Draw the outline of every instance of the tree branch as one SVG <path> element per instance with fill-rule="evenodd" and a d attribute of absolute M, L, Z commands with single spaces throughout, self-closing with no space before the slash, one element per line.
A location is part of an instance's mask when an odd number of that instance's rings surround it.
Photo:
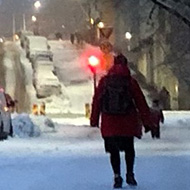
<path fill-rule="evenodd" d="M 159 6 L 159 7 L 164 9 L 168 12 L 175 16 L 181 20 L 189 27 L 190 27 L 190 20 L 185 17 L 182 15 L 177 11 L 167 6 L 161 2 L 157 0 L 151 0 L 152 2 Z"/>

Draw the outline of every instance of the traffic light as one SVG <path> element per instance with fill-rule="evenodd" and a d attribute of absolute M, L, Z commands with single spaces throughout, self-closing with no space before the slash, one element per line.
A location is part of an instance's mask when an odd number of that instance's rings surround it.
<path fill-rule="evenodd" d="M 96 70 L 100 63 L 100 60 L 95 56 L 91 55 L 88 59 L 88 63 L 90 70 L 94 73 L 96 73 Z"/>
<path fill-rule="evenodd" d="M 88 65 L 90 69 L 93 74 L 94 88 L 94 92 L 96 89 L 96 74 L 97 68 L 100 64 L 100 60 L 98 59 L 99 58 L 93 55 L 91 55 L 90 57 L 89 55 L 88 61 Z"/>

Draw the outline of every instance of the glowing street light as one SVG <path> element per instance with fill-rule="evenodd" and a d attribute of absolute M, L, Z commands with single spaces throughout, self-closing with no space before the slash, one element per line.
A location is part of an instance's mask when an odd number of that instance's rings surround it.
<path fill-rule="evenodd" d="M 92 55 L 92 57 L 91 55 L 88 59 L 89 63 L 90 66 L 94 67 L 98 66 L 100 62 L 98 58 Z"/>
<path fill-rule="evenodd" d="M 34 4 L 34 7 L 38 10 L 41 6 L 41 2 L 40 1 L 36 1 Z"/>
<path fill-rule="evenodd" d="M 104 26 L 105 26 L 103 22 L 100 22 L 97 24 L 98 28 L 104 28 Z"/>
<path fill-rule="evenodd" d="M 132 36 L 130 32 L 126 32 L 125 34 L 125 38 L 128 40 L 129 40 L 133 37 Z"/>
<path fill-rule="evenodd" d="M 90 69 L 93 74 L 94 88 L 94 93 L 96 89 L 96 80 L 97 76 L 96 78 L 96 72 L 97 68 L 100 63 L 100 61 L 97 57 L 92 55 L 92 57 L 91 55 L 88 59 L 88 65 Z"/>
<path fill-rule="evenodd" d="M 32 18 L 31 18 L 33 22 L 36 22 L 37 20 L 36 16 L 32 16 Z"/>
<path fill-rule="evenodd" d="M 130 47 L 130 41 L 132 37 L 131 33 L 130 32 L 126 32 L 125 34 L 125 38 L 126 38 L 128 42 L 127 43 L 127 48 L 129 52 L 131 48 Z"/>
<path fill-rule="evenodd" d="M 93 26 L 94 24 L 94 19 L 92 18 L 90 18 L 90 22 Z"/>

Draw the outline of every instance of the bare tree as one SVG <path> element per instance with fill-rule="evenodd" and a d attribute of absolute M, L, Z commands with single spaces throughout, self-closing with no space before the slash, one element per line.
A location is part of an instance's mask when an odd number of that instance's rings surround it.
<path fill-rule="evenodd" d="M 154 3 L 159 6 L 159 7 L 164 9 L 176 17 L 181 20 L 187 25 L 190 27 L 190 4 L 189 0 L 150 0 Z"/>

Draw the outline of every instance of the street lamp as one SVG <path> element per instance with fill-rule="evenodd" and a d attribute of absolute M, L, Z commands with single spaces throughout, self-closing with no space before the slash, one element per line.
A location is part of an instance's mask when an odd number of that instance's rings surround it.
<path fill-rule="evenodd" d="M 38 10 L 41 6 L 41 2 L 40 1 L 36 1 L 34 4 L 34 7 Z"/>
<path fill-rule="evenodd" d="M 129 40 L 133 37 L 132 36 L 130 32 L 126 32 L 125 34 L 125 38 L 128 40 Z"/>
<path fill-rule="evenodd" d="M 100 20 L 97 24 L 97 38 L 100 39 L 100 30 L 104 28 L 105 26 L 105 24 L 101 21 Z"/>
<path fill-rule="evenodd" d="M 36 16 L 32 16 L 31 20 L 34 22 L 38 21 L 37 20 Z"/>
<path fill-rule="evenodd" d="M 32 19 L 33 25 L 33 31 L 34 35 L 39 35 L 39 24 L 36 16 L 32 16 L 31 21 Z"/>
<path fill-rule="evenodd" d="M 91 25 L 94 25 L 94 19 L 92 18 L 90 18 L 90 21 Z"/>
<path fill-rule="evenodd" d="M 98 28 L 104 28 L 104 26 L 105 26 L 103 22 L 100 22 L 97 24 Z"/>
<path fill-rule="evenodd" d="M 128 42 L 127 43 L 127 48 L 129 52 L 130 50 L 130 41 L 132 37 L 132 34 L 130 32 L 126 32 L 125 34 L 125 38 L 126 38 Z"/>

